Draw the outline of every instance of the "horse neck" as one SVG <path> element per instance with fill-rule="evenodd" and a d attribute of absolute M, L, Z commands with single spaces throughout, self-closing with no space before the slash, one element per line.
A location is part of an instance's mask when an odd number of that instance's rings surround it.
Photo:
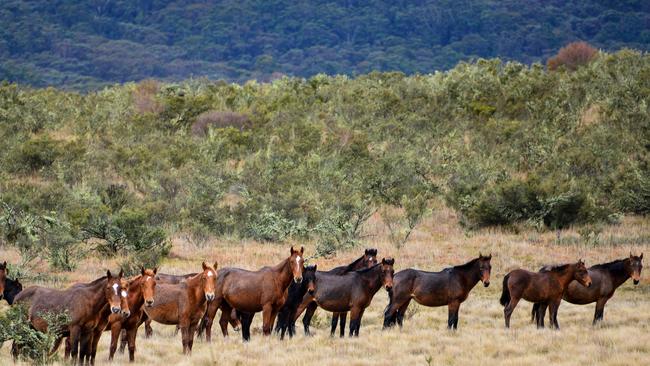
<path fill-rule="evenodd" d="M 194 299 L 198 304 L 205 300 L 205 293 L 204 289 L 201 285 L 201 272 L 195 276 L 188 278 L 186 281 L 188 296 Z"/>
<path fill-rule="evenodd" d="M 606 268 L 607 271 L 610 275 L 612 279 L 612 282 L 615 288 L 621 285 L 630 278 L 630 276 L 625 268 L 626 261 L 624 260 L 620 262 L 614 263 L 610 266 Z"/>
<path fill-rule="evenodd" d="M 360 272 L 356 272 L 361 276 L 363 283 L 364 281 L 365 288 L 369 288 L 372 294 L 374 294 L 381 288 L 382 284 L 382 276 L 381 265 L 377 264 L 366 271 Z"/>
<path fill-rule="evenodd" d="M 569 283 L 573 281 L 576 270 L 577 269 L 573 266 L 569 266 L 568 268 L 563 271 L 558 273 L 557 279 L 563 290 L 567 287 Z"/>
<path fill-rule="evenodd" d="M 277 278 L 281 286 L 281 288 L 286 289 L 290 284 L 292 280 L 293 275 L 291 269 L 290 262 L 291 256 L 281 262 L 277 265 L 271 268 L 272 271 L 277 274 Z"/>
<path fill-rule="evenodd" d="M 92 293 L 90 300 L 91 305 L 93 314 L 97 314 L 101 311 L 104 306 L 108 304 L 104 292 L 105 280 L 101 280 L 85 289 L 88 290 Z"/>
<path fill-rule="evenodd" d="M 452 268 L 454 269 L 453 273 L 455 273 L 459 278 L 462 284 L 464 289 L 471 290 L 481 279 L 480 269 L 478 260 L 475 260 L 464 265 Z"/>
<path fill-rule="evenodd" d="M 141 285 L 143 280 L 143 276 L 138 276 L 132 281 L 129 286 L 128 297 L 127 301 L 130 306 L 136 309 L 140 307 L 144 304 L 144 299 Z"/>

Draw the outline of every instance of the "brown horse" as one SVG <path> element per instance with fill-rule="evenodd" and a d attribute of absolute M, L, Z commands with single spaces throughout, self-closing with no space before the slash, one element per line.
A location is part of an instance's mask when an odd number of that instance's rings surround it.
<path fill-rule="evenodd" d="M 297 283 L 302 282 L 304 259 L 303 260 L 304 247 L 298 251 L 291 247 L 290 256 L 274 267 L 264 267 L 257 271 L 251 271 L 235 268 L 225 268 L 219 271 L 215 301 L 210 305 L 212 320 L 217 309 L 221 308 L 223 313 L 230 314 L 232 309 L 236 309 L 239 314 L 244 314 L 240 318 L 242 325 L 242 336 L 245 341 L 250 340 L 250 325 L 255 312 L 263 311 L 263 334 L 266 336 L 270 335 L 276 315 L 286 299 L 287 289 L 292 280 Z M 206 338 L 208 335 L 210 323 L 206 325 Z"/>
<path fill-rule="evenodd" d="M 170 325 L 180 325 L 182 335 L 183 353 L 190 354 L 192 349 L 194 335 L 198 324 L 206 309 L 206 302 L 215 300 L 215 291 L 217 274 L 214 268 L 202 263 L 203 272 L 178 284 L 158 284 L 156 290 L 152 306 L 143 308 L 148 317 L 160 323 Z M 213 266 L 217 268 L 217 263 Z"/>
<path fill-rule="evenodd" d="M 574 304 L 582 305 L 596 302 L 595 312 L 593 322 L 594 325 L 603 319 L 605 303 L 614 295 L 615 290 L 630 278 L 632 278 L 635 285 L 639 283 L 642 267 L 643 252 L 640 256 L 633 256 L 631 252 L 629 257 L 611 262 L 592 266 L 587 270 L 592 281 L 591 287 L 585 287 L 575 282 L 571 282 L 563 295 L 563 299 L 568 302 Z M 544 304 L 538 303 L 533 305 L 532 314 L 532 320 L 543 326 L 545 309 Z M 539 272 L 546 272 L 552 269 L 552 267 L 543 267 Z"/>
<path fill-rule="evenodd" d="M 63 331 L 64 335 L 70 337 L 72 359 L 76 363 L 77 355 L 84 361 L 92 362 L 91 356 L 93 337 L 93 332 L 100 322 L 105 309 L 114 314 L 120 313 L 122 306 L 121 291 L 127 291 L 126 284 L 122 280 L 122 270 L 117 277 L 107 270 L 107 275 L 90 283 L 74 285 L 64 290 L 51 289 L 38 286 L 29 287 L 16 296 L 16 303 L 28 303 L 30 322 L 35 329 L 43 332 L 47 331 L 48 324 L 40 315 L 47 312 L 62 312 L 66 311 L 71 319 Z M 19 345 L 14 344 L 14 353 L 16 357 Z M 61 342 L 59 338 L 57 345 Z"/>
<path fill-rule="evenodd" d="M 6 261 L 2 263 L 0 263 L 0 299 L 2 299 L 4 295 L 5 287 L 5 282 L 7 278 L 8 270 Z"/>
<path fill-rule="evenodd" d="M 520 299 L 524 299 L 534 303 L 542 303 L 550 307 L 550 318 L 553 326 L 557 329 L 559 329 L 557 318 L 558 309 L 565 291 L 571 281 L 576 280 L 582 285 L 587 287 L 591 286 L 592 281 L 583 261 L 579 260 L 577 263 L 567 264 L 555 267 L 547 272 L 537 273 L 521 269 L 513 270 L 504 277 L 503 284 L 503 289 L 500 302 L 504 307 L 505 326 L 509 328 L 511 315 Z M 544 325 L 538 323 L 538 328 Z"/>
<path fill-rule="evenodd" d="M 350 272 L 372 267 L 377 264 L 377 249 L 373 248 L 367 248 L 363 255 L 348 265 L 336 267 L 327 271 L 320 271 L 316 272 L 316 276 L 319 276 L 323 274 L 336 275 L 342 275 Z M 301 306 L 297 309 L 298 313 L 294 317 L 299 317 L 303 310 L 305 310 L 305 314 L 303 318 L 303 324 L 306 336 L 310 334 L 309 328 L 310 326 L 311 320 L 318 306 L 316 302 L 314 300 L 305 308 Z M 336 330 L 340 318 L 340 337 L 344 337 L 347 312 L 339 313 L 334 311 L 331 321 L 331 336 L 333 336 Z M 292 330 L 295 330 L 295 322 L 292 317 L 290 326 Z"/>
<path fill-rule="evenodd" d="M 223 336 L 227 336 L 227 325 L 229 322 L 235 331 L 239 331 L 241 324 L 237 316 L 235 308 L 228 314 L 222 312 L 221 319 Z M 176 275 L 160 273 L 156 275 L 156 280 L 158 283 L 173 284 L 177 284 L 187 280 L 187 278 L 195 276 L 198 273 L 193 273 L 181 275 Z M 206 328 L 206 321 L 211 310 L 208 303 L 208 307 L 198 326 L 197 333 L 197 337 L 201 337 Z M 151 325 L 151 319 L 145 319 L 145 337 L 149 338 L 153 332 Z M 211 341 L 211 334 L 206 334 L 207 343 Z M 121 348 L 121 352 L 127 339 L 123 338 L 123 342 Z M 177 326 L 176 333 L 181 329 Z"/>
<path fill-rule="evenodd" d="M 362 317 L 365 310 L 370 304 L 377 291 L 383 286 L 388 292 L 393 288 L 394 258 L 383 258 L 381 263 L 369 268 L 351 272 L 342 275 L 320 274 L 315 277 L 315 291 L 306 294 L 301 305 L 303 309 L 313 301 L 320 307 L 327 311 L 341 313 L 351 311 L 349 336 L 358 336 Z"/>
<path fill-rule="evenodd" d="M 141 274 L 129 281 L 127 302 L 130 313 L 130 317 L 120 317 L 114 314 L 110 316 L 106 330 L 111 330 L 111 341 L 109 351 L 109 360 L 113 359 L 121 331 L 125 329 L 126 338 L 128 342 L 129 352 L 129 361 L 134 362 L 135 342 L 138 328 L 142 322 L 141 319 L 144 312 L 144 307 L 153 307 L 156 283 L 155 276 L 158 268 L 150 269 L 141 268 Z"/>
<path fill-rule="evenodd" d="M 418 303 L 425 306 L 434 307 L 448 305 L 448 329 L 457 329 L 460 304 L 466 300 L 470 292 L 480 280 L 486 288 L 490 285 L 491 255 L 485 256 L 480 256 L 464 264 L 445 269 L 440 272 L 429 272 L 412 269 L 407 269 L 399 272 L 395 275 L 393 289 L 389 294 L 389 302 L 384 315 L 384 328 L 392 326 L 397 322 L 401 328 L 405 313 L 412 298 Z"/>

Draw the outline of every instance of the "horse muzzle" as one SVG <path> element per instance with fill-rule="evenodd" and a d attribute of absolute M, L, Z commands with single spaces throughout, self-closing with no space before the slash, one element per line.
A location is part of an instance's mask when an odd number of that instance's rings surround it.
<path fill-rule="evenodd" d="M 121 310 L 120 307 L 111 307 L 111 312 L 114 314 L 120 313 Z"/>
<path fill-rule="evenodd" d="M 484 281 L 483 283 L 484 287 L 487 287 L 485 288 L 489 287 L 490 283 L 490 281 Z"/>
<path fill-rule="evenodd" d="M 303 278 L 301 277 L 296 277 L 298 278 L 294 278 L 294 282 L 298 284 L 302 283 Z"/>
<path fill-rule="evenodd" d="M 213 293 L 206 293 L 205 296 L 207 301 L 211 301 L 215 299 L 215 294 Z"/>
<path fill-rule="evenodd" d="M 391 291 L 393 287 L 392 285 L 386 285 L 385 287 L 386 291 Z"/>
<path fill-rule="evenodd" d="M 150 300 L 146 300 L 145 303 L 147 307 L 152 307 L 154 302 L 154 300 L 152 299 Z"/>
<path fill-rule="evenodd" d="M 633 279 L 633 283 L 634 285 L 638 285 L 640 281 L 639 279 Z M 1 299 L 1 295 L 0 297 Z"/>
<path fill-rule="evenodd" d="M 307 292 L 311 295 L 313 295 L 315 291 L 314 289 L 308 289 L 308 291 Z"/>
<path fill-rule="evenodd" d="M 128 318 L 131 314 L 130 311 L 124 311 L 123 310 L 122 315 L 124 318 Z"/>

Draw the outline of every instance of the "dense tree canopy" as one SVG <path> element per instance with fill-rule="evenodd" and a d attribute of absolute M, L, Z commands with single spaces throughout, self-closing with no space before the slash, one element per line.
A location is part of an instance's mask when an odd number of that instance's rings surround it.
<path fill-rule="evenodd" d="M 627 47 L 648 51 L 650 43 L 650 2 L 642 0 L 532 0 L 528 1 L 510 0 L 378 0 L 298 1 L 276 0 L 107 0 L 78 1 L 56 0 L 2 0 L 0 6 L 0 78 L 38 86 L 54 85 L 72 89 L 93 89 L 106 84 L 151 78 L 177 80 L 201 76 L 232 81 L 268 80 L 279 74 L 307 77 L 320 73 L 355 75 L 376 71 L 400 71 L 407 74 L 424 73 L 451 68 L 461 60 L 495 57 L 529 63 L 545 60 L 570 41 L 584 40 L 603 50 L 616 50 Z"/>

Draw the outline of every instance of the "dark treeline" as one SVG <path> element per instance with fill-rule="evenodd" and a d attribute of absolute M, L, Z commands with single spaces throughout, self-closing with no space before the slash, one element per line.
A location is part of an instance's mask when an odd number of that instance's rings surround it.
<path fill-rule="evenodd" d="M 155 261 L 167 252 L 169 233 L 184 233 L 199 245 L 211 236 L 277 241 L 293 238 L 315 240 L 320 255 L 363 241 L 363 224 L 373 213 L 381 215 L 397 245 L 402 245 L 435 202 L 446 204 L 457 212 L 461 224 L 470 228 L 499 225 L 536 227 L 540 230 L 558 229 L 571 225 L 618 221 L 621 214 L 647 214 L 650 210 L 650 56 L 626 49 L 613 54 L 600 53 L 594 61 L 571 72 L 559 67 L 557 71 L 494 59 L 460 64 L 449 71 L 423 76 L 407 76 L 401 73 L 372 73 L 354 78 L 317 76 L 308 79 L 282 78 L 270 83 L 249 82 L 242 85 L 200 79 L 176 84 L 151 81 L 125 84 L 86 94 L 5 84 L 0 87 L 0 137 L 4 143 L 0 153 L 0 228 L 4 245 L 17 245 L 26 261 L 45 255 L 55 267 L 71 268 L 88 247 L 106 255 L 134 252 L 133 261 Z M 123 264 L 126 269 L 135 268 L 136 262 Z"/>
<path fill-rule="evenodd" d="M 177 81 L 194 75 L 239 82 L 250 79 L 269 80 L 280 73 L 291 76 L 310 77 L 319 73 L 357 75 L 375 71 L 399 71 L 409 74 L 449 69 L 462 60 L 495 57 L 529 63 L 545 60 L 570 41 L 584 40 L 607 52 L 627 47 L 646 51 L 650 42 L 650 2 L 642 0 L 555 1 L 483 0 L 402 1 L 390 0 L 289 1 L 283 0 L 103 0 L 81 1 L 44 0 L 3 0 L 0 5 L 0 78 L 38 86 L 51 85 L 80 90 L 91 90 L 107 84 L 152 78 Z"/>

